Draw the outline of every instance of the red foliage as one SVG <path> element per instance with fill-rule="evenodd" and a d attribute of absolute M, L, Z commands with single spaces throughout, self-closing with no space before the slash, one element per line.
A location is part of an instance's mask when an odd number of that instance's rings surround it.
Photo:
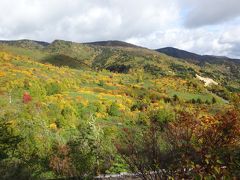
<path fill-rule="evenodd" d="M 129 133 L 129 129 L 128 128 L 124 128 L 122 129 L 125 133 Z"/>
<path fill-rule="evenodd" d="M 25 92 L 23 95 L 23 103 L 27 104 L 28 103 L 32 100 L 32 98 L 29 93 Z"/>
<path fill-rule="evenodd" d="M 172 149 L 173 159 L 175 171 L 179 171 L 179 176 L 183 175 L 183 171 L 180 171 L 181 167 L 189 169 L 194 173 L 203 177 L 213 176 L 217 179 L 228 176 L 233 172 L 237 165 L 233 160 L 237 158 L 234 155 L 236 150 L 239 149 L 240 128 L 239 115 L 237 111 L 233 110 L 230 110 L 224 113 L 220 113 L 214 116 L 208 117 L 197 118 L 196 115 L 183 112 L 180 113 L 177 121 L 170 123 L 169 124 L 166 130 L 166 137 L 167 141 L 171 144 Z"/>
<path fill-rule="evenodd" d="M 224 179 L 224 177 L 230 177 L 239 176 L 239 163 L 238 156 L 239 152 L 240 126 L 240 113 L 236 110 L 229 110 L 210 116 L 201 116 L 196 113 L 182 112 L 178 112 L 175 121 L 168 122 L 165 127 L 164 131 L 160 131 L 161 126 L 152 119 L 150 126 L 146 127 L 146 130 L 138 134 L 130 129 L 123 128 L 123 138 L 120 144 L 116 144 L 116 148 L 117 150 L 133 172 L 140 172 L 143 179 L 168 179 L 168 177 L 174 177 L 177 179 L 192 179 L 192 177 L 201 177 L 205 180 L 205 177 L 215 177 L 212 179 Z M 159 135 L 166 143 L 166 145 L 162 143 L 158 140 Z M 160 150 L 162 149 L 161 145 L 165 145 L 166 149 Z M 159 169 L 164 169 L 165 171 L 159 171 Z M 152 174 L 148 172 L 156 172 Z"/>

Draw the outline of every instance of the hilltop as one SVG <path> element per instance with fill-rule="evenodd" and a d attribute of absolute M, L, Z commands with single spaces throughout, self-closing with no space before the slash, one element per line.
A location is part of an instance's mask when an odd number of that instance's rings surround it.
<path fill-rule="evenodd" d="M 136 48 L 140 48 L 142 47 L 132 44 L 121 41 L 115 40 L 110 40 L 108 41 L 103 41 L 91 42 L 83 43 L 87 45 L 100 46 L 105 46 L 112 47 L 110 46 L 115 47 L 125 47 Z"/>

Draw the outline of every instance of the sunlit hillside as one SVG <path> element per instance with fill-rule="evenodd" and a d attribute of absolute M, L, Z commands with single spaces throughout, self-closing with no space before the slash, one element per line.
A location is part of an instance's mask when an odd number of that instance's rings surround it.
<path fill-rule="evenodd" d="M 238 64 L 233 64 L 231 68 L 226 71 L 226 64 L 206 64 L 202 66 L 182 59 L 177 59 L 148 49 L 137 47 L 105 46 L 58 41 L 48 44 L 30 41 L 1 43 L 0 58 L 0 126 L 1 130 L 0 147 L 0 157 L 4 168 L 0 170 L 6 178 L 19 177 L 23 179 L 27 177 L 38 178 L 54 178 L 78 176 L 83 177 L 134 171 L 129 163 L 128 154 L 122 150 L 131 141 L 125 141 L 123 137 L 135 135 L 144 136 L 148 129 L 153 127 L 160 128 L 159 134 L 164 133 L 164 128 L 169 128 L 168 123 L 177 122 L 181 128 L 183 124 L 178 119 L 182 112 L 189 113 L 201 121 L 206 128 L 214 129 L 220 113 L 237 108 L 240 87 L 238 77 L 233 74 L 238 72 Z M 173 147 L 165 138 L 166 134 L 158 139 L 164 155 Z M 213 79 L 219 85 L 206 85 L 197 78 L 196 74 Z M 222 161 L 221 156 L 216 159 L 212 159 L 213 170 L 220 167 L 215 162 Z M 146 147 L 137 143 L 133 150 L 139 146 Z M 210 149 L 205 158 L 211 156 Z M 212 124 L 206 125 L 209 120 Z M 151 163 L 147 161 L 143 164 Z"/>

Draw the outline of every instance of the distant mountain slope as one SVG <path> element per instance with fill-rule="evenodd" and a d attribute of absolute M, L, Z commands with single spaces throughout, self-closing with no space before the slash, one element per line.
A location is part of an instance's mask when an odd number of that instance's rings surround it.
<path fill-rule="evenodd" d="M 205 55 L 201 55 L 194 53 L 179 49 L 171 47 L 164 47 L 166 48 L 156 49 L 157 52 L 163 53 L 169 56 L 171 56 L 177 58 L 194 61 L 199 63 L 202 64 L 206 62 L 211 63 L 216 63 L 231 62 L 240 63 L 240 60 L 236 59 L 232 59 L 224 56 L 219 56 Z"/>
<path fill-rule="evenodd" d="M 156 51 L 157 51 L 173 57 L 184 59 L 189 59 L 196 60 L 200 61 L 203 60 L 203 57 L 200 55 L 186 51 L 171 47 L 164 47 L 166 48 L 156 49 Z"/>
<path fill-rule="evenodd" d="M 61 40 L 56 40 L 50 43 L 28 40 L 22 40 L 18 41 L 0 41 L 0 49 L 5 52 L 17 55 L 28 57 L 42 63 L 48 63 L 57 66 L 67 66 L 74 69 L 91 70 L 107 70 L 120 73 L 125 73 L 137 71 L 141 71 L 143 73 L 159 76 L 176 76 L 184 78 L 194 78 L 196 74 L 199 74 L 200 76 L 210 78 L 230 89 L 235 91 L 240 89 L 240 61 L 231 59 L 226 57 L 208 56 L 204 56 L 173 48 L 166 48 L 157 50 L 157 51 L 144 48 L 124 42 L 118 41 L 105 41 L 89 43 L 79 43 Z"/>
<path fill-rule="evenodd" d="M 90 42 L 84 43 L 82 44 L 90 45 L 105 46 L 110 46 L 117 47 L 115 46 L 122 47 L 126 47 L 137 48 L 141 48 L 141 47 L 136 45 L 121 41 L 113 40 L 109 41 L 104 41 Z"/>
<path fill-rule="evenodd" d="M 23 40 L 16 40 L 10 41 L 0 40 L 0 44 L 4 44 L 8 45 L 21 47 L 26 48 L 42 48 L 47 46 L 51 43 L 40 41 L 31 40 L 25 39 L 21 39 Z"/>
<path fill-rule="evenodd" d="M 72 68 L 79 69 L 89 68 L 98 69 L 107 69 L 111 71 L 120 72 L 127 72 L 131 69 L 144 69 L 149 72 L 156 74 L 168 74 L 171 69 L 171 64 L 177 64 L 183 66 L 192 66 L 177 60 L 173 58 L 149 49 L 136 46 L 125 42 L 117 41 L 105 41 L 90 43 L 78 43 L 69 41 L 59 40 L 55 40 L 50 44 L 43 46 L 34 41 L 28 40 L 26 41 L 12 41 L 0 43 L 0 47 L 7 52 L 12 53 L 16 55 L 21 55 L 28 56 L 40 62 L 53 64 L 59 66 L 68 66 Z"/>

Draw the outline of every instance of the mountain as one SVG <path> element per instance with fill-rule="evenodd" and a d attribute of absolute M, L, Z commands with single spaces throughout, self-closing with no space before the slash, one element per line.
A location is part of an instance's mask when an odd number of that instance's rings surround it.
<path fill-rule="evenodd" d="M 166 48 L 156 49 L 157 52 L 163 53 L 169 56 L 171 56 L 177 58 L 194 61 L 198 63 L 202 64 L 206 62 L 210 63 L 214 63 L 231 62 L 240 63 L 240 60 L 238 59 L 232 59 L 228 57 L 222 56 L 205 55 L 201 55 L 194 53 L 179 49 L 171 47 L 164 47 Z"/>
<path fill-rule="evenodd" d="M 187 159 L 196 159 L 196 163 L 190 163 L 189 168 L 194 168 L 193 164 L 204 164 L 204 167 L 196 168 L 201 170 L 212 164 L 217 166 L 217 172 L 223 164 L 214 162 L 225 162 L 226 158 L 218 159 L 222 154 L 228 158 L 233 159 L 239 158 L 226 155 L 222 150 L 226 148 L 226 153 L 237 154 L 238 146 L 234 147 L 233 144 L 238 136 L 231 136 L 239 130 L 239 119 L 238 110 L 240 99 L 240 65 L 231 61 L 214 62 L 199 64 L 197 55 L 191 54 L 192 60 L 188 60 L 185 52 L 186 59 L 173 57 L 156 51 L 122 42 L 100 42 L 89 44 L 58 40 L 48 43 L 30 40 L 21 40 L 17 41 L 0 41 L 0 173 L 0 177 L 7 179 L 78 179 L 86 178 L 91 179 L 96 175 L 109 173 L 130 172 L 131 164 L 126 164 L 129 158 L 148 166 L 154 150 L 158 156 L 157 159 L 163 160 L 163 166 L 150 166 L 167 169 L 167 176 L 173 172 L 181 172 L 183 166 L 170 156 L 172 153 L 174 158 L 179 154 L 180 162 L 185 162 L 186 153 L 180 155 L 183 149 L 181 144 L 187 144 L 186 148 L 194 150 L 193 157 Z M 232 139 L 227 148 L 224 138 L 225 134 Z M 194 158 L 199 153 L 208 152 L 200 156 L 204 159 Z M 216 147 L 212 146 L 212 141 L 208 141 L 210 136 L 215 143 Z M 179 164 L 180 171 L 176 171 L 175 164 Z M 184 135 L 191 131 L 189 138 Z M 220 149 L 219 153 L 215 154 L 215 149 Z M 210 163 L 205 163 L 207 157 Z M 132 156 L 133 150 L 137 155 Z M 229 169 L 224 167 L 224 172 Z M 224 145 L 220 147 L 218 142 Z M 217 140 L 215 134 L 219 135 Z M 135 158 L 144 157 L 139 160 Z M 209 155 L 209 151 L 214 153 Z"/>
<path fill-rule="evenodd" d="M 12 53 L 16 55 L 25 55 L 31 57 L 31 58 L 43 63 L 49 63 L 58 66 L 68 66 L 72 68 L 79 69 L 91 68 L 94 69 L 107 69 L 111 71 L 120 72 L 127 72 L 131 69 L 137 69 L 142 68 L 149 72 L 156 74 L 168 74 L 171 69 L 170 67 L 172 63 L 177 64 L 184 66 L 190 66 L 185 63 L 174 59 L 165 55 L 149 49 L 140 47 L 127 43 L 119 41 L 105 41 L 90 43 L 79 43 L 61 40 L 56 40 L 51 43 L 44 46 L 40 45 L 34 41 L 28 40 L 26 45 L 26 41 L 12 41 L 0 43 L 0 47 L 4 50 L 8 52 Z"/>
<path fill-rule="evenodd" d="M 183 59 L 189 59 L 201 61 L 203 58 L 202 56 L 197 54 L 186 51 L 171 47 L 164 47 L 166 48 L 156 49 L 157 52 L 163 53 L 170 56 Z"/>
<path fill-rule="evenodd" d="M 102 41 L 92 42 L 82 43 L 88 45 L 101 46 L 116 47 L 124 47 L 137 48 L 141 48 L 141 47 L 136 45 L 121 41 L 115 40 L 111 40 L 107 41 Z"/>
<path fill-rule="evenodd" d="M 12 41 L 0 40 L 0 44 L 4 44 L 8 45 L 21 47 L 26 48 L 31 48 L 33 47 L 38 48 L 42 48 L 47 46 L 51 43 L 40 41 L 31 40 L 25 39 L 21 39 L 23 40 L 14 40 Z"/>
<path fill-rule="evenodd" d="M 82 43 L 60 40 L 56 40 L 51 43 L 29 40 L 20 40 L 18 41 L 0 41 L 0 47 L 3 51 L 17 55 L 23 55 L 42 63 L 46 64 L 46 63 L 61 67 L 63 66 L 67 66 L 74 69 L 89 70 L 108 70 L 112 72 L 125 73 L 138 70 L 142 70 L 146 73 L 156 76 L 178 76 L 184 78 L 193 78 L 197 74 L 202 75 L 200 76 L 211 78 L 223 85 L 227 88 L 235 91 L 239 89 L 240 69 L 240 64 L 238 60 L 236 60 L 224 57 L 200 55 L 177 49 L 168 47 L 169 48 L 158 49 L 157 51 L 144 48 L 124 42 L 118 41 L 104 41 L 88 43 Z"/>

